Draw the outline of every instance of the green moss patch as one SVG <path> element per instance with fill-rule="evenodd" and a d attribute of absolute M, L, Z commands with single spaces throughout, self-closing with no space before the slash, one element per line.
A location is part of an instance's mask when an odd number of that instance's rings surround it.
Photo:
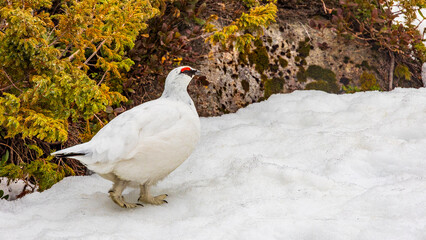
<path fill-rule="evenodd" d="M 279 93 L 283 90 L 284 84 L 284 79 L 282 78 L 274 78 L 270 79 L 267 79 L 264 84 L 264 98 L 267 99 L 273 94 L 278 93 Z"/>
<path fill-rule="evenodd" d="M 259 39 L 254 42 L 255 47 L 256 47 L 253 51 L 248 54 L 248 59 L 251 65 L 255 65 L 255 70 L 261 74 L 266 70 L 269 68 L 269 57 L 268 53 L 261 40 Z"/>
<path fill-rule="evenodd" d="M 299 70 L 296 75 L 298 81 L 301 82 L 306 82 L 307 80 L 307 74 L 305 69 L 301 66 L 300 65 Z"/>
<path fill-rule="evenodd" d="M 301 41 L 299 42 L 299 46 L 296 51 L 298 52 L 299 56 L 299 57 L 304 58 L 308 57 L 311 49 L 313 47 L 310 43 L 310 39 L 308 38 L 306 38 L 305 41 Z"/>
<path fill-rule="evenodd" d="M 328 92 L 330 91 L 328 82 L 322 80 L 318 80 L 320 81 L 313 82 L 306 85 L 305 89 L 310 90 L 319 90 L 323 91 Z"/>
<path fill-rule="evenodd" d="M 318 90 L 325 91 L 331 93 L 336 93 L 339 91 L 339 87 L 338 87 L 335 73 L 329 69 L 326 69 L 321 67 L 317 65 L 310 65 L 307 70 L 306 72 L 306 76 L 318 81 L 307 84 L 305 89 L 312 90 Z"/>
<path fill-rule="evenodd" d="M 280 56 L 279 57 L 279 63 L 282 68 L 286 68 L 288 65 L 288 61 L 283 58 Z"/>

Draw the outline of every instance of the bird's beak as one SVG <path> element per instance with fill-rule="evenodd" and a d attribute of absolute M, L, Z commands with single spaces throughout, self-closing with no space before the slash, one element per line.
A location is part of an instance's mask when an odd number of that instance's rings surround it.
<path fill-rule="evenodd" d="M 195 71 L 194 75 L 201 75 L 201 71 L 194 69 Z"/>

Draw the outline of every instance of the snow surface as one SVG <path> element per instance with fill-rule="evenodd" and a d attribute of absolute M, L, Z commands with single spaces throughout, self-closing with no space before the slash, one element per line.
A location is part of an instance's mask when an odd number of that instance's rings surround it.
<path fill-rule="evenodd" d="M 343 95 L 334 95 L 316 91 L 299 91 L 289 94 L 272 96 L 266 101 L 248 106 L 234 114 L 202 119 L 202 137 L 198 147 L 192 156 L 172 174 L 152 189 L 155 194 L 168 193 L 169 204 L 158 206 L 147 205 L 134 209 L 121 209 L 110 200 L 107 193 L 112 184 L 98 176 L 68 177 L 43 193 L 35 193 L 15 201 L 0 201 L 0 239 L 250 239 L 316 239 L 320 240 L 369 239 L 425 240 L 426 234 L 426 89 L 397 89 L 391 92 L 371 92 Z M 128 200 L 137 201 L 138 190 L 130 189 L 124 194 Z"/>

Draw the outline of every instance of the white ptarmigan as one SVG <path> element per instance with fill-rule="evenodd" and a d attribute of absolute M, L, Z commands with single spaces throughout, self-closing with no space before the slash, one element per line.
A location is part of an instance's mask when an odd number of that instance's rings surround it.
<path fill-rule="evenodd" d="M 193 102 L 187 91 L 187 87 L 191 80 L 199 71 L 187 66 L 176 68 L 169 73 L 165 82 L 165 88 L 161 97 L 155 100 L 144 103 L 121 114 L 107 124 L 88 142 L 58 151 L 51 154 L 60 157 L 67 157 L 77 159 L 93 171 L 114 183 L 109 193 L 112 200 L 122 208 L 132 208 L 142 204 L 126 202 L 121 194 L 127 186 L 140 186 L 140 202 L 159 205 L 166 202 L 166 194 L 154 197 L 149 194 L 149 187 L 168 175 L 186 160 L 194 149 L 200 137 L 200 121 Z"/>

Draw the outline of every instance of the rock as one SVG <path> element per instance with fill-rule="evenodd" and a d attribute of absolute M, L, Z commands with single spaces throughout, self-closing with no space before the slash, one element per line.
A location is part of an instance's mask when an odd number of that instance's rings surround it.
<path fill-rule="evenodd" d="M 260 101 L 275 93 L 287 93 L 295 90 L 310 89 L 321 90 L 334 93 L 342 93 L 342 86 L 347 85 L 361 87 L 360 77 L 363 73 L 367 73 L 374 77 L 381 89 L 387 89 L 386 81 L 389 67 L 389 57 L 386 55 L 354 41 L 346 42 L 338 38 L 332 30 L 325 28 L 320 31 L 310 27 L 308 23 L 301 20 L 287 19 L 278 19 L 277 23 L 266 29 L 261 40 L 254 43 L 251 52 L 242 54 L 235 52 L 223 52 L 217 47 L 213 47 L 210 54 L 213 58 L 203 60 L 198 67 L 205 75 L 209 83 L 208 87 L 197 93 L 190 88 L 191 95 L 195 98 L 201 116 L 213 116 L 236 111 L 240 108 L 254 102 Z"/>

